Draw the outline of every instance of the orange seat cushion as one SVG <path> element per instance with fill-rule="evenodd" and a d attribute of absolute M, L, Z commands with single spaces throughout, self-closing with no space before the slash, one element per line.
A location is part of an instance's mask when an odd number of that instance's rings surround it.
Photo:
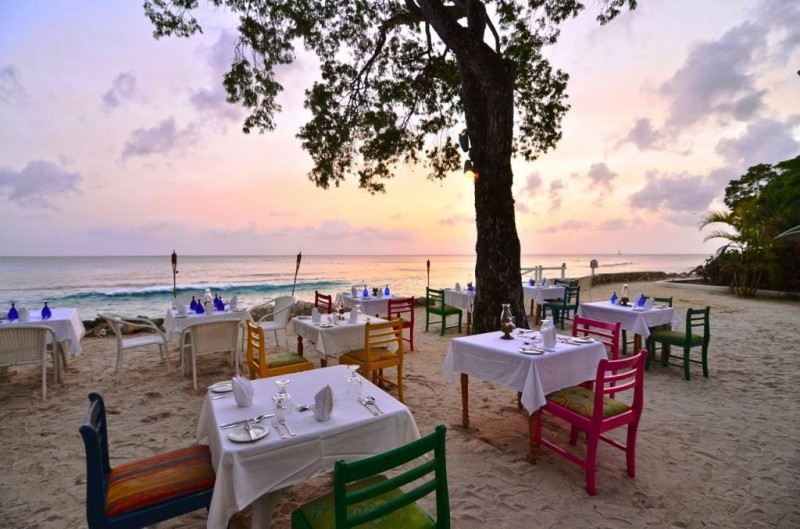
<path fill-rule="evenodd" d="M 373 348 L 371 351 L 371 362 L 378 362 L 395 359 L 399 359 L 398 355 L 389 349 L 387 348 Z M 367 363 L 366 350 L 360 350 L 358 351 L 351 351 L 341 356 L 346 357 L 361 363 Z"/>
<path fill-rule="evenodd" d="M 106 513 L 110 517 L 141 509 L 186 495 L 214 487 L 215 475 L 211 462 L 210 452 L 207 445 L 196 445 L 189 447 L 118 466 L 109 472 L 109 477 L 106 502 Z"/>

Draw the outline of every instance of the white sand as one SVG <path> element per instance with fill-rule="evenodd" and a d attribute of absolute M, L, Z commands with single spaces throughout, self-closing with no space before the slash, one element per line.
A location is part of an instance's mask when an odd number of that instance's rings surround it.
<path fill-rule="evenodd" d="M 768 299 L 744 300 L 729 295 L 638 284 L 630 290 L 672 297 L 682 315 L 687 307 L 711 306 L 710 378 L 703 379 L 699 365 L 692 365 L 692 381 L 683 381 L 681 367 L 663 368 L 655 361 L 646 378 L 646 403 L 638 437 L 637 478 L 626 477 L 623 452 L 600 443 L 597 497 L 586 495 L 582 469 L 544 449 L 537 466 L 526 463 L 528 417 L 516 408 L 514 391 L 470 379 L 471 429 L 460 427 L 460 386 L 446 384 L 441 368 L 452 332 L 442 339 L 437 332 L 424 333 L 424 313 L 417 311 L 416 350 L 406 356 L 406 401 L 424 435 L 440 423 L 448 425 L 448 467 L 453 526 L 458 528 L 601 527 L 800 527 L 800 387 L 797 383 L 800 303 Z M 204 393 L 192 391 L 191 379 L 179 376 L 176 351 L 172 352 L 173 372 L 169 377 L 156 352 L 134 351 L 127 354 L 124 372 L 114 376 L 115 346 L 111 338 L 88 338 L 83 341 L 84 355 L 71 359 L 63 386 L 48 381 L 48 401 L 41 402 L 39 372 L 32 366 L 14 368 L 0 380 L 0 527 L 59 529 L 85 526 L 85 465 L 83 444 L 78 433 L 91 390 L 102 394 L 107 404 L 112 465 L 191 444 Z M 329 479 L 321 478 L 290 488 L 275 515 L 273 528 L 289 528 L 289 514 L 294 506 L 326 490 Z M 223 356 L 201 360 L 199 387 L 231 375 Z M 205 528 L 205 510 L 157 526 Z M 565 442 L 567 429 L 550 417 L 545 417 L 546 434 Z M 605 299 L 613 286 L 581 292 L 583 301 Z M 231 528 L 250 527 L 247 510 L 233 518 Z"/>

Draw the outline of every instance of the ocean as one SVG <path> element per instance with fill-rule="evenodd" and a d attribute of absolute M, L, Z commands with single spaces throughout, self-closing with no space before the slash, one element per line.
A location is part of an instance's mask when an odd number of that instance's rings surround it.
<path fill-rule="evenodd" d="M 173 277 L 170 255 L 159 256 L 107 257 L 0 257 L 0 311 L 6 311 L 13 301 L 20 308 L 40 309 L 46 300 L 50 307 L 76 307 L 84 320 L 94 319 L 97 313 L 107 311 L 129 316 L 163 317 L 173 298 Z M 430 286 L 443 287 L 474 280 L 474 256 L 435 255 L 429 256 L 341 256 L 303 255 L 297 276 L 295 298 L 312 302 L 315 290 L 332 293 L 349 290 L 353 285 L 384 288 L 388 285 L 393 294 L 422 296 L 428 280 L 426 262 L 430 259 Z M 206 288 L 228 300 L 236 294 L 242 306 L 254 306 L 277 296 L 291 294 L 298 256 L 179 256 L 175 281 L 177 295 L 202 295 Z M 590 259 L 598 260 L 597 273 L 646 271 L 687 272 L 704 263 L 708 254 L 660 254 L 656 255 L 524 255 L 521 260 L 522 268 L 566 266 L 566 277 L 579 277 L 591 274 Z M 545 276 L 558 277 L 560 271 L 544 271 Z"/>

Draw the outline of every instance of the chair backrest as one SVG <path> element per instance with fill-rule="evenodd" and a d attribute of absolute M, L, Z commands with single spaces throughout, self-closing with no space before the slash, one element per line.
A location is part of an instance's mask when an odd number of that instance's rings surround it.
<path fill-rule="evenodd" d="M 184 330 L 184 335 L 189 335 L 192 349 L 195 355 L 199 355 L 217 352 L 230 351 L 236 351 L 240 324 L 240 320 L 216 320 L 218 321 L 199 322 L 188 325 Z M 185 345 L 185 339 L 180 342 Z"/>
<path fill-rule="evenodd" d="M 365 350 L 368 361 L 371 361 L 373 349 L 378 349 L 391 348 L 393 344 L 397 344 L 396 354 L 402 358 L 403 352 L 403 341 L 402 337 L 403 321 L 401 317 L 397 319 L 380 323 L 367 323 L 365 326 Z"/>
<path fill-rule="evenodd" d="M 315 298 L 314 305 L 321 313 L 330 314 L 333 312 L 333 304 L 332 295 L 321 294 L 317 291 L 315 291 Z"/>
<path fill-rule="evenodd" d="M 594 402 L 592 422 L 598 424 L 604 421 L 604 397 L 608 395 L 616 399 L 617 395 L 632 391 L 633 395 L 628 410 L 622 413 L 612 416 L 608 421 L 630 422 L 631 418 L 635 421 L 641 414 L 644 398 L 644 368 L 647 354 L 647 350 L 641 350 L 639 353 L 630 357 L 617 360 L 602 359 L 598 365 L 594 387 Z"/>
<path fill-rule="evenodd" d="M 572 328 L 572 337 L 587 336 L 604 343 L 608 350 L 614 360 L 618 359 L 621 340 L 621 322 L 611 323 L 582 317 L 578 315 L 574 316 Z"/>
<path fill-rule="evenodd" d="M 441 529 L 450 528 L 450 514 L 445 451 L 446 427 L 439 424 L 434 432 L 420 439 L 381 454 L 350 462 L 338 459 L 334 468 L 334 504 L 336 529 L 351 528 L 386 515 L 414 502 L 431 493 L 435 493 L 436 520 L 435 527 Z M 378 481 L 367 486 L 351 490 L 346 489 L 348 484 L 375 476 L 387 471 L 413 462 L 418 464 L 386 480 Z M 370 500 L 399 487 L 407 486 L 414 482 L 418 482 L 384 502 Z M 348 507 L 365 501 L 369 506 L 363 509 L 356 507 L 356 513 L 348 516 Z M 433 459 L 427 455 L 433 451 Z"/>
<path fill-rule="evenodd" d="M 295 302 L 295 298 L 291 296 L 282 296 L 275 299 L 273 315 L 273 321 L 280 324 L 285 327 L 287 323 L 290 309 Z"/>
<path fill-rule="evenodd" d="M 577 307 L 579 304 L 580 286 L 565 286 L 565 292 L 563 298 L 565 306 L 573 306 Z"/>
<path fill-rule="evenodd" d="M 674 306 L 673 305 L 673 297 L 653 297 L 654 303 L 666 304 L 670 307 Z"/>
<path fill-rule="evenodd" d="M 687 343 L 691 343 L 691 335 L 703 336 L 705 345 L 707 345 L 710 338 L 710 308 L 708 306 L 702 309 L 697 309 L 691 308 L 687 309 L 686 318 L 686 337 Z"/>
<path fill-rule="evenodd" d="M 403 318 L 403 326 L 407 328 L 414 326 L 414 297 L 409 297 L 407 298 L 391 298 L 388 302 L 388 319 L 390 320 L 399 317 Z M 404 313 L 410 315 L 407 317 L 403 317 Z"/>
<path fill-rule="evenodd" d="M 0 327 L 0 366 L 6 366 L 39 363 L 45 362 L 48 352 L 47 343 L 55 344 L 55 336 L 52 329 L 43 325 L 35 325 L 16 324 Z"/>
<path fill-rule="evenodd" d="M 99 317 L 105 320 L 108 325 L 114 333 L 119 345 L 123 338 L 121 330 L 124 323 L 122 317 L 119 315 L 111 313 L 98 313 Z"/>
<path fill-rule="evenodd" d="M 444 289 L 431 289 L 430 287 L 426 287 L 426 308 L 443 308 L 445 304 L 444 299 Z"/>
<path fill-rule="evenodd" d="M 246 342 L 246 360 L 249 370 L 251 379 L 261 378 L 262 367 L 266 367 L 266 342 L 263 328 L 247 320 L 246 323 L 247 335 Z"/>
<path fill-rule="evenodd" d="M 80 430 L 86 453 L 87 477 L 87 494 L 86 505 L 87 519 L 89 527 L 100 527 L 104 525 L 106 520 L 105 512 L 107 483 L 106 477 L 111 471 L 108 449 L 107 429 L 105 407 L 101 396 L 96 393 L 90 393 L 89 397 L 90 403 Z"/>

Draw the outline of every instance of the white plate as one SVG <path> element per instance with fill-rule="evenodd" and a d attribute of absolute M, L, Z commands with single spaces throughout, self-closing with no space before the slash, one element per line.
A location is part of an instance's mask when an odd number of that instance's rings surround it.
<path fill-rule="evenodd" d="M 595 341 L 593 338 L 589 337 L 574 337 L 567 340 L 570 342 L 578 343 L 583 344 L 593 343 Z"/>
<path fill-rule="evenodd" d="M 524 347 L 520 347 L 519 350 L 520 353 L 530 355 L 540 355 L 544 354 L 544 350 L 531 348 Z"/>
<path fill-rule="evenodd" d="M 232 383 L 229 381 L 224 381 L 212 385 L 207 388 L 214 393 L 228 393 L 232 391 Z"/>
<path fill-rule="evenodd" d="M 175 313 L 174 318 L 186 318 L 190 315 L 186 314 L 176 314 Z"/>
<path fill-rule="evenodd" d="M 229 309 L 233 312 L 243 312 L 247 310 L 246 308 L 238 308 L 234 309 Z"/>
<path fill-rule="evenodd" d="M 300 320 L 307 320 L 311 319 L 311 316 L 307 315 L 300 315 L 296 317 L 296 318 Z"/>
<path fill-rule="evenodd" d="M 632 310 L 637 312 L 641 312 L 645 311 L 645 308 L 641 307 L 633 307 Z"/>
<path fill-rule="evenodd" d="M 244 443 L 256 441 L 265 437 L 269 434 L 269 429 L 263 426 L 255 424 L 251 425 L 252 435 L 246 430 L 243 424 L 234 428 L 229 432 L 228 436 L 230 440 L 239 443 Z"/>

